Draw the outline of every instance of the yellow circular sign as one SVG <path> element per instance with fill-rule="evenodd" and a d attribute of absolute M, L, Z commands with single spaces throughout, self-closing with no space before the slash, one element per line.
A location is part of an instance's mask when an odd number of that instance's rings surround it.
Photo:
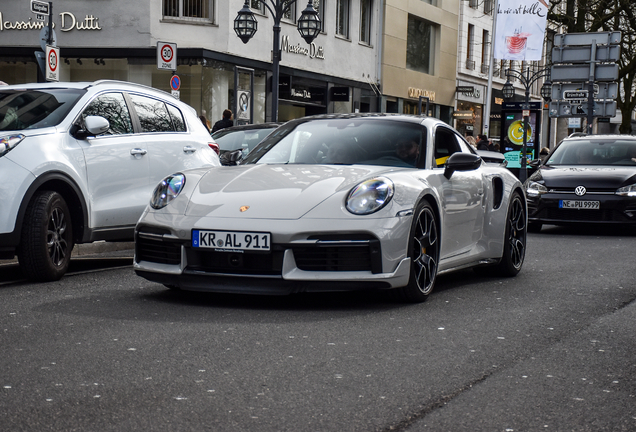
<path fill-rule="evenodd" d="M 508 131 L 508 137 L 511 143 L 518 145 L 523 145 L 523 120 L 516 120 L 509 126 Z M 528 123 L 527 130 L 527 141 L 530 141 L 532 136 L 532 127 Z"/>

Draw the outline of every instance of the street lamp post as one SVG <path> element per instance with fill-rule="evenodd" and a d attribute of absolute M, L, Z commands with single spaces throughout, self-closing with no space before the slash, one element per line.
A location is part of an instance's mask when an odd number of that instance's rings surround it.
<path fill-rule="evenodd" d="M 279 63 L 281 58 L 280 39 L 280 33 L 281 29 L 280 24 L 283 17 L 297 0 L 269 0 L 269 4 L 264 0 L 256 0 L 265 6 L 271 14 L 274 20 L 273 32 L 272 75 L 272 98 L 271 121 L 276 122 L 278 120 L 279 80 Z M 298 31 L 305 41 L 309 44 L 315 39 L 320 32 L 321 28 L 321 23 L 317 12 L 313 5 L 313 0 L 308 0 L 307 8 L 302 12 L 297 25 Z M 246 44 L 253 37 L 257 30 L 257 21 L 249 5 L 249 0 L 245 0 L 243 8 L 239 11 L 237 16 L 234 21 L 234 29 L 238 37 Z"/>
<path fill-rule="evenodd" d="M 552 84 L 549 80 L 550 72 L 550 68 L 540 69 L 532 75 L 529 66 L 525 72 L 508 69 L 506 71 L 507 81 L 503 87 L 503 95 L 505 99 L 512 99 L 515 93 L 515 89 L 511 81 L 511 77 L 517 78 L 525 89 L 525 101 L 522 106 L 523 118 L 523 141 L 520 161 L 521 165 L 519 180 L 523 183 L 527 180 L 527 132 L 529 124 L 530 98 L 530 88 L 534 82 L 543 77 L 549 77 L 542 86 L 540 91 L 541 95 L 546 101 L 550 100 Z"/>

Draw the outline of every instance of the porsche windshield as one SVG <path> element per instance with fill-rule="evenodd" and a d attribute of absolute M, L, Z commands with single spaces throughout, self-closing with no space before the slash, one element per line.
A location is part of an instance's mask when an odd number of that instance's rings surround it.
<path fill-rule="evenodd" d="M 82 89 L 41 89 L 39 90 L 10 90 L 0 91 L 0 131 L 13 131 L 42 128 L 58 125 L 65 117 L 81 96 L 86 92 Z"/>
<path fill-rule="evenodd" d="M 632 139 L 616 139 L 598 140 L 593 139 L 589 140 L 582 140 L 564 141 L 550 156 L 545 164 L 554 166 L 559 165 L 577 166 L 581 165 L 604 166 L 615 166 L 619 165 L 632 166 L 636 166 L 636 140 Z"/>
<path fill-rule="evenodd" d="M 276 130 L 248 156 L 244 163 L 271 164 L 357 164 L 408 167 L 416 166 L 417 162 L 424 159 L 425 139 L 426 135 L 424 126 L 414 123 L 394 121 L 378 118 L 355 118 L 351 119 L 319 119 L 288 124 Z"/>

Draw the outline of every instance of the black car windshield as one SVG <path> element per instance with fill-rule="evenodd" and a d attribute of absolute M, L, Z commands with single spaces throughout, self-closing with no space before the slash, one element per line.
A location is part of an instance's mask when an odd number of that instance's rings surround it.
<path fill-rule="evenodd" d="M 81 96 L 86 92 L 82 89 L 41 89 L 39 90 L 10 90 L 0 91 L 0 131 L 13 131 L 42 128 L 58 125 L 65 117 Z"/>
<path fill-rule="evenodd" d="M 425 128 L 419 124 L 376 118 L 345 118 L 341 119 L 315 119 L 307 121 L 290 122 L 279 128 L 248 155 L 243 164 L 356 164 L 413 167 L 417 165 L 419 161 L 424 159 L 425 139 Z"/>
<path fill-rule="evenodd" d="M 240 149 L 250 151 L 270 133 L 274 130 L 274 127 L 267 127 L 269 128 L 255 129 L 244 129 L 238 130 L 226 129 L 222 129 L 211 135 L 219 147 L 221 151 L 230 151 Z"/>
<path fill-rule="evenodd" d="M 632 166 L 636 166 L 636 139 L 617 139 L 597 140 L 599 139 L 565 141 L 552 153 L 546 163 L 546 165 L 556 166 L 557 165 L 580 166 L 588 165 L 597 166 L 615 166 L 619 165 Z"/>

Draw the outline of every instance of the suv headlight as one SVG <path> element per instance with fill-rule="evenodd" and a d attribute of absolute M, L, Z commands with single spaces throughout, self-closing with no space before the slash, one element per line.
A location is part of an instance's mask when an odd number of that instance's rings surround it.
<path fill-rule="evenodd" d="M 365 215 L 373 213 L 384 207 L 391 199 L 393 195 L 394 189 L 393 183 L 387 178 L 379 177 L 364 181 L 356 186 L 350 191 L 346 201 L 346 207 L 349 212 L 358 215 Z"/>
<path fill-rule="evenodd" d="M 151 207 L 155 209 L 160 209 L 166 206 L 180 194 L 185 184 L 185 175 L 181 173 L 176 173 L 165 178 L 154 189 L 150 203 Z"/>
<path fill-rule="evenodd" d="M 0 136 L 0 157 L 5 155 L 8 152 L 17 146 L 26 136 L 22 134 L 12 134 L 14 135 Z"/>
<path fill-rule="evenodd" d="M 544 194 L 548 192 L 548 190 L 544 185 L 534 181 L 528 181 L 524 186 L 526 190 L 526 192 L 529 197 L 535 197 Z"/>
<path fill-rule="evenodd" d="M 621 196 L 636 197 L 636 184 L 632 184 L 632 185 L 625 186 L 620 188 L 616 190 L 615 194 Z"/>

